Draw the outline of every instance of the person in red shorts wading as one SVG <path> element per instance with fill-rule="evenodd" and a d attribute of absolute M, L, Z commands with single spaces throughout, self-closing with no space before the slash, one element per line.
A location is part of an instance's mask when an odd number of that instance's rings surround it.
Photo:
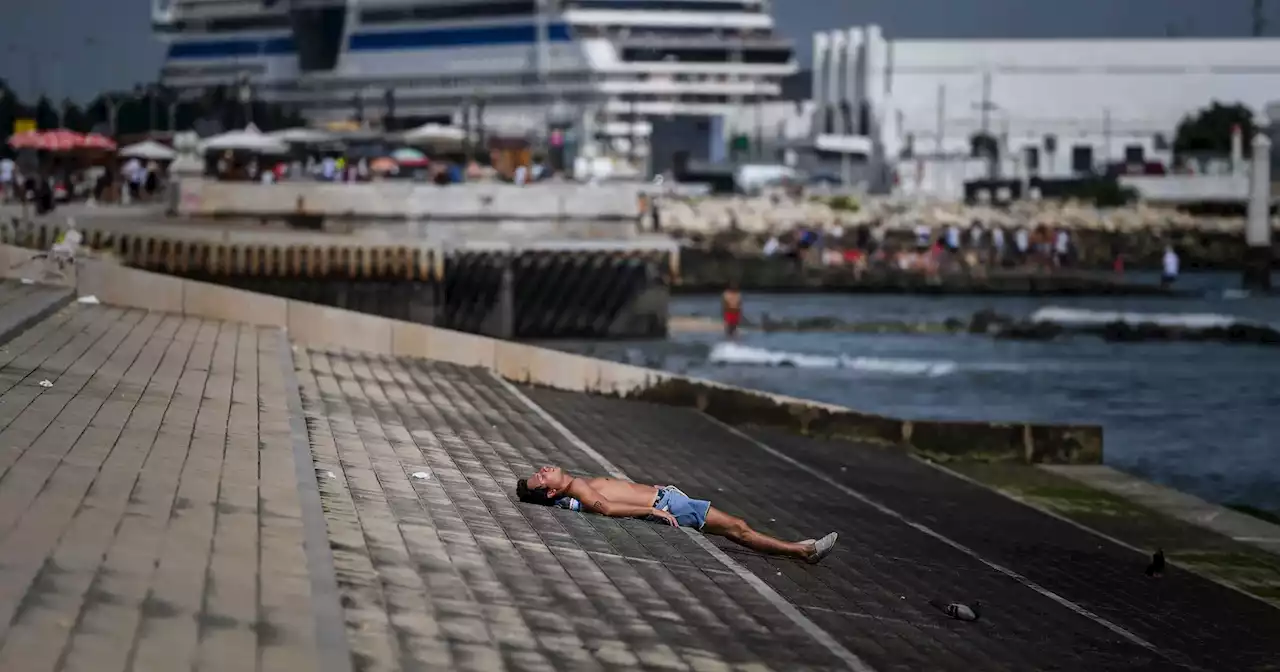
<path fill-rule="evenodd" d="M 737 282 L 733 280 L 722 295 L 722 311 L 724 330 L 727 337 L 732 338 L 736 337 L 741 319 L 742 307 L 741 309 L 742 299 Z"/>

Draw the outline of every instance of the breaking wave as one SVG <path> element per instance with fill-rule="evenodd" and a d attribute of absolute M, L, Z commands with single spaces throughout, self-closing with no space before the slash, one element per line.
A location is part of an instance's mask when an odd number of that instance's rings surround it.
<path fill-rule="evenodd" d="M 707 357 L 710 363 L 721 364 L 818 369 L 846 369 L 878 374 L 931 377 L 947 376 L 956 372 L 960 366 L 955 362 L 948 360 L 925 360 L 902 358 L 832 356 L 780 351 L 727 342 L 715 345 Z"/>
<path fill-rule="evenodd" d="M 1108 311 L 1055 307 L 1045 307 L 1034 312 L 1029 318 L 1032 322 L 1051 323 L 1067 328 L 1078 328 L 1099 327 L 1114 323 L 1139 324 L 1152 324 L 1164 327 L 1190 329 L 1204 329 L 1225 328 L 1240 324 L 1257 324 L 1233 316 L 1215 313 L 1151 313 Z"/>

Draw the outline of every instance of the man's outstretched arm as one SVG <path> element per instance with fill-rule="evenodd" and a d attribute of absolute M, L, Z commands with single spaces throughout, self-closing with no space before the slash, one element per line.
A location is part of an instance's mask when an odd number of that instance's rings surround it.
<path fill-rule="evenodd" d="M 576 499 L 580 502 L 584 510 L 610 517 L 643 517 L 654 516 L 663 519 L 672 525 L 676 525 L 675 519 L 670 513 L 648 506 L 627 504 L 610 501 L 580 479 L 574 479 L 565 491 L 567 495 Z"/>

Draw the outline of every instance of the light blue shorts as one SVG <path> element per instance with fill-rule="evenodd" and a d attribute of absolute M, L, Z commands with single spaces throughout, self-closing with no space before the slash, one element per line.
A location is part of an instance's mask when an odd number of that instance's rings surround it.
<path fill-rule="evenodd" d="M 674 516 L 680 526 L 691 527 L 701 530 L 704 525 L 711 505 L 709 501 L 692 499 L 675 486 L 670 485 L 660 488 L 654 505 L 655 509 L 666 511 Z"/>

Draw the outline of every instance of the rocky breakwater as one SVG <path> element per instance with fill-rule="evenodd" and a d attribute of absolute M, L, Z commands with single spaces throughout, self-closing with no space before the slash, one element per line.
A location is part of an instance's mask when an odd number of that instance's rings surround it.
<path fill-rule="evenodd" d="M 757 317 L 745 316 L 740 326 L 745 330 L 766 333 L 924 334 L 981 335 L 1002 339 L 1050 341 L 1075 335 L 1096 337 L 1113 342 L 1187 341 L 1280 346 L 1280 329 L 1270 325 L 1245 321 L 1230 316 L 1213 314 L 1180 314 L 1126 313 L 1052 307 L 1045 307 L 1023 318 L 1004 315 L 992 310 L 980 310 L 967 318 L 953 317 L 939 322 L 879 320 L 871 321 L 846 320 L 832 316 L 814 316 L 791 319 L 776 319 L 765 313 Z M 705 316 L 672 317 L 670 328 L 675 333 L 717 333 L 723 329 L 718 319 Z"/>
<path fill-rule="evenodd" d="M 980 311 L 971 318 L 968 331 L 1006 339 L 1050 341 L 1067 335 L 1080 334 L 1095 336 L 1111 342 L 1185 341 L 1280 346 L 1280 330 L 1271 325 L 1241 320 L 1226 315 L 1210 314 L 1178 314 L 1132 313 L 1049 307 L 1041 309 L 1025 318 L 1016 319 L 990 311 Z"/>
<path fill-rule="evenodd" d="M 1182 257 L 1184 268 L 1238 269 L 1245 252 L 1243 216 L 1196 215 L 1172 208 L 1141 204 L 1117 208 L 1100 208 L 1079 202 L 1025 201 L 1002 207 L 911 200 L 889 197 L 791 197 L 780 193 L 754 197 L 658 197 L 655 202 L 661 229 L 679 237 L 688 248 L 726 250 L 742 256 L 758 255 L 771 236 L 803 227 L 823 230 L 830 244 L 855 245 L 864 228 L 875 241 L 910 244 L 920 224 L 939 230 L 952 225 L 966 229 L 977 221 L 987 228 L 1001 227 L 1011 231 L 1019 227 L 1065 229 L 1072 234 L 1078 266 L 1110 269 L 1117 254 L 1123 253 L 1130 268 L 1158 268 L 1166 244 L 1173 243 Z M 1280 260 L 1280 217 L 1272 220 L 1276 244 L 1275 257 Z"/>

